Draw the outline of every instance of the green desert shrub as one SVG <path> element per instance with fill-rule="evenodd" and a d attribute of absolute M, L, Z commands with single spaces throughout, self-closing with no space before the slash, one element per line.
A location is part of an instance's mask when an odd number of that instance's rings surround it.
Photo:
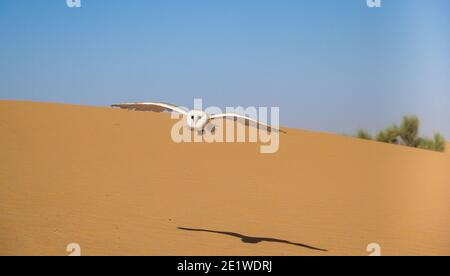
<path fill-rule="evenodd" d="M 420 123 L 418 117 L 414 116 L 405 116 L 400 126 L 399 131 L 399 135 L 401 138 L 404 145 L 412 147 L 417 147 L 420 143 L 419 139 L 420 140 L 418 136 Z"/>
<path fill-rule="evenodd" d="M 426 138 L 419 138 L 417 147 L 419 148 L 436 151 L 440 152 L 444 152 L 445 150 L 445 140 L 443 136 L 439 133 L 434 134 L 434 139 Z"/>
<path fill-rule="evenodd" d="M 440 133 L 436 133 L 433 139 L 428 138 L 419 136 L 419 132 L 420 122 L 418 117 L 414 116 L 404 116 L 400 126 L 393 125 L 381 131 L 376 135 L 375 140 L 380 142 L 405 145 L 406 146 L 419 148 L 441 152 L 445 151 L 446 144 L 446 140 Z M 359 130 L 356 135 L 357 138 L 371 140 L 373 139 L 371 135 L 367 131 L 363 130 Z"/>
<path fill-rule="evenodd" d="M 372 140 L 373 139 L 371 134 L 368 131 L 361 129 L 359 130 L 358 131 L 356 135 L 357 138 L 368 140 Z"/>
<path fill-rule="evenodd" d="M 376 139 L 377 141 L 386 143 L 397 144 L 399 143 L 400 132 L 398 127 L 399 126 L 393 125 L 378 133 Z"/>
<path fill-rule="evenodd" d="M 435 133 L 434 138 L 434 150 L 437 151 L 441 152 L 445 152 L 446 148 L 446 140 L 443 135 L 442 135 L 439 133 Z"/>

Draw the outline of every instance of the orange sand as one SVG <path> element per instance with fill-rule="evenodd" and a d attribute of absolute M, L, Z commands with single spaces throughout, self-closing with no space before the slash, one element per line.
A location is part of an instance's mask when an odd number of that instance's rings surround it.
<path fill-rule="evenodd" d="M 383 255 L 450 255 L 450 155 L 326 134 L 291 129 L 281 137 L 279 153 L 262 155 L 257 144 L 245 143 L 238 144 L 172 143 L 170 130 L 174 122 L 167 114 L 136 112 L 106 108 L 27 102 L 0 101 L 0 255 L 67 255 L 66 246 L 73 242 L 80 244 L 83 255 L 367 255 L 366 245 L 375 242 L 381 245 Z M 177 227 L 233 232 L 242 235 L 279 239 L 328 250 L 321 251 L 285 242 L 244 243 L 236 236 L 207 232 L 181 230 Z"/>

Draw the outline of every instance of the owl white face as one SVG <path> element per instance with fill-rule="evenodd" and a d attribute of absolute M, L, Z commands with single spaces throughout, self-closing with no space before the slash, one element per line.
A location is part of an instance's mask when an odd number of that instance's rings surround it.
<path fill-rule="evenodd" d="M 205 127 L 209 120 L 209 115 L 205 112 L 201 110 L 192 110 L 188 112 L 187 117 L 187 125 L 191 128 L 197 130 L 201 130 Z"/>

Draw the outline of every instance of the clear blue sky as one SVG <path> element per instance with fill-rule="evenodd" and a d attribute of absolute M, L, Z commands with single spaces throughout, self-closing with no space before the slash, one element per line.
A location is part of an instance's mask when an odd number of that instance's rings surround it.
<path fill-rule="evenodd" d="M 421 116 L 424 134 L 430 135 L 435 131 L 441 131 L 450 140 L 450 0 L 383 0 L 381 9 L 368 9 L 365 0 L 112 0 L 82 0 L 82 9 L 67 9 L 66 0 L 0 0 L 0 99 L 34 100 L 92 105 L 104 105 L 125 101 L 163 101 L 188 106 L 192 105 L 194 97 L 202 97 L 206 106 L 280 106 L 282 125 L 321 131 L 353 133 L 357 128 L 365 128 L 373 131 L 400 120 L 404 114 L 415 114 Z"/>

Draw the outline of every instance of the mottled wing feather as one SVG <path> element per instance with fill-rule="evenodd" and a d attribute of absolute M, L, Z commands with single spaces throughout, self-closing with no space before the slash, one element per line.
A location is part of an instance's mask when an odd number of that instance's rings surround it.
<path fill-rule="evenodd" d="M 232 113 L 222 113 L 220 114 L 211 115 L 209 120 L 220 119 L 226 119 L 243 120 L 247 126 L 252 124 L 258 127 L 262 126 L 268 130 L 269 131 L 275 130 L 283 133 L 287 133 L 287 132 L 279 128 L 271 126 L 262 122 L 256 120 L 249 117 L 238 114 Z"/>
<path fill-rule="evenodd" d="M 170 104 L 153 102 L 144 102 L 140 103 L 128 103 L 114 104 L 110 106 L 124 109 L 136 111 L 149 111 L 156 112 L 173 111 L 177 112 L 181 114 L 186 115 L 187 111 L 180 107 L 175 106 Z"/>

